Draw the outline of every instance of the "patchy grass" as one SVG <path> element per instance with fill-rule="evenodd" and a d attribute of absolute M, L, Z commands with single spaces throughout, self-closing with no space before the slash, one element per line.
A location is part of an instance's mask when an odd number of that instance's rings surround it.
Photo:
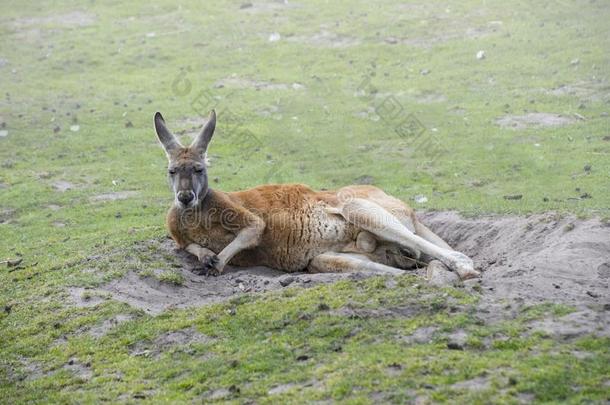
<path fill-rule="evenodd" d="M 223 1 L 204 6 L 196 2 L 81 3 L 64 0 L 51 3 L 30 1 L 0 4 L 0 97 L 0 259 L 24 258 L 16 267 L 0 267 L 0 398 L 14 402 L 176 401 L 181 400 L 283 402 L 324 399 L 363 402 L 422 400 L 484 403 L 526 401 L 579 402 L 608 400 L 608 340 L 592 336 L 571 340 L 522 333 L 530 319 L 564 316 L 570 309 L 551 305 L 527 309 L 520 317 L 492 325 L 481 324 L 473 307 L 475 298 L 457 290 L 430 290 L 406 276 L 389 288 L 385 279 L 288 290 L 198 309 L 175 310 L 156 317 L 140 314 L 98 337 L 78 332 L 128 311 L 128 307 L 108 299 L 96 305 L 74 306 L 67 290 L 71 287 L 93 287 L 132 270 L 145 273 L 156 267 L 138 243 L 165 235 L 162 219 L 170 199 L 165 180 L 165 160 L 152 131 L 152 114 L 162 110 L 170 126 L 186 140 L 210 107 L 218 108 L 219 126 L 210 150 L 212 187 L 231 191 L 266 182 L 302 181 L 318 188 L 333 188 L 359 181 L 373 183 L 421 209 L 456 209 L 467 213 L 556 211 L 609 218 L 609 45 L 606 27 L 610 12 L 605 2 L 476 2 L 411 4 L 394 2 L 327 2 Z M 137 343 L 191 327 L 210 338 L 165 350 L 155 357 L 131 353 Z M 436 330 L 426 343 L 413 343 L 405 337 L 428 325 Z M 460 351 L 447 349 L 451 333 L 467 335 Z M 171 283 L 182 282 L 170 268 L 158 275 Z M 401 125 L 407 120 L 424 130 L 420 136 Z M 554 116 L 551 126 L 542 117 Z M 517 127 L 497 124 L 518 122 Z"/>
<path fill-rule="evenodd" d="M 413 276 L 404 276 L 389 284 L 389 280 L 380 278 L 359 282 L 343 282 L 305 290 L 291 289 L 265 295 L 253 296 L 190 311 L 173 311 L 154 318 L 142 317 L 121 324 L 99 339 L 75 331 L 123 308 L 112 301 L 79 315 L 67 310 L 39 315 L 49 325 L 38 325 L 54 338 L 67 333 L 72 337 L 48 350 L 42 345 L 28 346 L 28 340 L 5 343 L 12 384 L 2 386 L 4 395 L 20 401 L 114 401 L 141 398 L 156 402 L 218 399 L 227 400 L 271 402 L 295 402 L 326 399 L 365 402 L 380 400 L 398 402 L 416 399 L 488 402 L 513 401 L 521 395 L 532 395 L 541 400 L 589 399 L 602 401 L 607 394 L 602 375 L 607 372 L 608 348 L 598 339 L 584 339 L 573 342 L 556 342 L 541 336 L 522 337 L 527 325 L 521 319 L 494 325 L 483 325 L 472 310 L 477 298 L 455 289 L 440 290 L 420 286 Z M 62 369 L 72 357 L 89 366 L 91 375 L 87 381 Z M 565 309 L 543 304 L 527 312 L 542 317 L 555 317 Z M 436 329 L 427 342 L 414 342 L 409 339 L 416 331 L 431 326 Z M 41 374 L 30 380 L 22 368 L 32 364 L 47 364 Z M 485 380 L 485 389 L 467 389 L 455 384 L 477 378 Z M 456 330 L 470 337 L 456 347 L 447 344 Z M 168 345 L 161 341 L 171 332 L 181 333 L 181 338 Z M 585 349 L 591 357 L 577 358 L 572 352 Z M 134 349 L 142 344 L 150 349 L 141 351 Z M 10 316 L 21 316 L 22 309 Z M 189 339 L 193 333 L 201 337 Z"/>

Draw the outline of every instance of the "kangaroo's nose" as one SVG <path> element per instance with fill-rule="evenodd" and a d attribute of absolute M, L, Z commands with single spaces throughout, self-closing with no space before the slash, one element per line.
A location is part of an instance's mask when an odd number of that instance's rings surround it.
<path fill-rule="evenodd" d="M 179 191 L 177 195 L 178 200 L 182 203 L 182 204 L 187 205 L 193 200 L 194 196 L 194 194 L 190 191 Z"/>

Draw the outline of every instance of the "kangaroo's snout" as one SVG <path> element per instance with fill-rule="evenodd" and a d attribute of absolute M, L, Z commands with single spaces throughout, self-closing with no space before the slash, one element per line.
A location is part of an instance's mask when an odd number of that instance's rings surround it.
<path fill-rule="evenodd" d="M 191 191 L 179 191 L 177 194 L 177 198 L 182 204 L 187 205 L 193 201 L 194 197 L 194 193 Z"/>

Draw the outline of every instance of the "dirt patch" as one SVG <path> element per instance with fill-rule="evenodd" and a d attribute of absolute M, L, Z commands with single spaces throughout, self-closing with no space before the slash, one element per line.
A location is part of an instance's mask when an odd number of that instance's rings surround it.
<path fill-rule="evenodd" d="M 60 180 L 53 182 L 51 185 L 55 190 L 61 192 L 65 192 L 71 190 L 75 188 L 75 185 L 67 181 L 61 180 Z"/>
<path fill-rule="evenodd" d="M 570 338 L 589 333 L 607 336 L 610 332 L 607 326 L 610 322 L 610 227 L 597 219 L 581 220 L 569 216 L 561 217 L 553 213 L 531 215 L 526 217 L 512 216 L 488 216 L 470 220 L 451 212 L 433 212 L 420 215 L 420 219 L 456 249 L 469 255 L 483 272 L 482 279 L 468 283 L 477 283 L 482 291 L 478 312 L 481 317 L 491 322 L 516 316 L 530 305 L 548 302 L 568 305 L 577 309 L 574 313 L 557 319 L 531 324 L 532 333 L 537 331 Z"/>
<path fill-rule="evenodd" d="M 610 226 L 596 219 L 580 220 L 569 216 L 561 217 L 553 213 L 532 215 L 527 217 L 513 216 L 491 216 L 474 219 L 468 219 L 451 212 L 433 212 L 420 215 L 421 219 L 456 249 L 468 254 L 484 272 L 483 287 L 496 297 L 532 302 L 549 301 L 568 304 L 599 303 L 608 297 L 610 278 L 607 269 L 610 262 Z"/>
<path fill-rule="evenodd" d="M 508 128 L 520 130 L 532 127 L 555 127 L 568 125 L 574 123 L 577 119 L 553 113 L 529 113 L 522 115 L 506 115 L 495 120 L 496 124 L 503 128 Z"/>
<path fill-rule="evenodd" d="M 172 268 L 183 277 L 180 285 L 160 281 L 153 277 L 144 277 L 135 272 L 128 272 L 123 278 L 114 280 L 103 286 L 102 290 L 109 293 L 115 299 L 152 314 L 158 314 L 168 309 L 193 307 L 220 302 L 242 295 L 281 289 L 290 286 L 304 287 L 346 279 L 360 279 L 368 275 L 364 273 L 344 274 L 318 274 L 296 273 L 288 274 L 264 267 L 242 268 L 228 266 L 222 276 L 216 277 L 199 276 L 192 272 L 201 266 L 195 257 L 184 251 L 176 249 L 173 241 L 166 239 L 148 241 L 135 249 L 150 253 L 150 259 L 155 263 L 164 262 L 168 270 Z M 72 289 L 71 294 L 78 305 L 88 305 L 91 299 L 86 301 L 82 299 L 83 289 Z"/>
<path fill-rule="evenodd" d="M 559 339 L 570 339 L 578 337 L 590 332 L 591 327 L 595 328 L 593 331 L 596 335 L 610 337 L 610 328 L 608 328 L 610 317 L 603 313 L 598 313 L 585 310 L 581 310 L 556 319 L 549 319 L 537 320 L 528 325 L 531 329 L 531 333 L 536 332 Z"/>
<path fill-rule="evenodd" d="M 80 11 L 73 11 L 68 13 L 41 17 L 26 17 L 17 19 L 12 23 L 13 27 L 18 29 L 36 26 L 43 26 L 50 25 L 64 27 L 83 27 L 92 25 L 97 21 L 97 17 L 93 14 Z"/>
<path fill-rule="evenodd" d="M 377 319 L 382 318 L 410 318 L 419 315 L 427 309 L 414 303 L 413 304 L 391 308 L 366 308 L 355 305 L 349 304 L 335 310 L 329 311 L 329 315 L 338 316 L 354 319 L 362 319 L 373 318 Z"/>
<path fill-rule="evenodd" d="M 545 91 L 547 94 L 555 96 L 571 96 L 579 98 L 582 101 L 601 101 L 605 102 L 610 101 L 610 83 L 601 80 L 596 82 L 592 81 L 581 81 L 570 84 L 566 84 L 558 86 L 550 90 Z"/>
<path fill-rule="evenodd" d="M 447 101 L 447 97 L 444 94 L 435 92 L 425 92 L 423 93 L 417 97 L 417 102 L 421 104 L 429 104 L 442 103 Z"/>
<path fill-rule="evenodd" d="M 290 2 L 282 0 L 268 1 L 246 1 L 248 0 L 242 2 L 239 6 L 239 11 L 246 13 L 253 14 L 272 13 L 270 12 L 276 13 L 300 7 L 300 5 L 291 1 Z"/>
<path fill-rule="evenodd" d="M 501 31 L 503 24 L 499 21 L 493 21 L 473 27 L 456 26 L 452 20 L 443 20 L 447 23 L 441 23 L 442 20 L 438 20 L 439 29 L 431 29 L 426 32 L 410 37 L 389 37 L 383 38 L 383 43 L 391 45 L 402 44 L 420 48 L 429 49 L 433 47 L 450 41 L 467 39 L 474 40 L 487 37 Z"/>
<path fill-rule="evenodd" d="M 94 375 L 91 369 L 91 365 L 88 363 L 84 363 L 80 362 L 76 359 L 72 358 L 63 366 L 63 369 L 67 370 L 82 380 L 88 381 Z"/>
<path fill-rule="evenodd" d="M 411 335 L 398 337 L 398 339 L 410 344 L 423 344 L 431 342 L 435 334 L 438 330 L 438 327 L 428 326 L 424 326 L 426 327 L 421 327 L 415 330 Z"/>
<path fill-rule="evenodd" d="M 133 356 L 149 356 L 156 357 L 169 350 L 183 350 L 188 348 L 188 346 L 194 343 L 208 343 L 212 341 L 212 338 L 206 336 L 197 331 L 194 327 L 163 333 L 152 341 L 145 341 L 139 342 L 132 346 L 130 353 Z"/>
<path fill-rule="evenodd" d="M 293 383 L 286 383 L 288 384 L 283 384 L 275 386 L 268 391 L 268 395 L 273 395 L 282 394 L 287 392 L 296 387 L 298 387 L 298 385 Z"/>
<path fill-rule="evenodd" d="M 233 76 L 231 77 L 222 79 L 216 82 L 214 86 L 216 88 L 228 87 L 230 88 L 265 90 L 286 90 L 290 89 L 297 90 L 301 90 L 305 88 L 305 86 L 299 83 L 285 84 L 287 83 L 277 83 L 266 81 L 261 81 Z"/>
<path fill-rule="evenodd" d="M 73 287 L 68 289 L 70 297 L 75 305 L 82 308 L 95 306 L 105 301 L 104 293 L 97 290 L 81 288 L 82 287 Z"/>
<path fill-rule="evenodd" d="M 0 208 L 0 224 L 7 224 L 12 222 L 16 215 L 16 211 L 14 209 L 4 208 Z"/>
<path fill-rule="evenodd" d="M 21 373 L 15 371 L 17 370 L 9 370 L 9 376 L 11 380 L 21 381 L 25 380 L 30 381 L 38 379 L 46 375 L 42 364 L 36 361 L 23 357 L 19 359 L 21 366 Z"/>
<path fill-rule="evenodd" d="M 490 380 L 485 377 L 477 377 L 472 379 L 459 382 L 452 385 L 451 386 L 452 389 L 461 390 L 468 390 L 477 391 L 484 390 L 490 388 Z"/>
<path fill-rule="evenodd" d="M 287 37 L 285 41 L 298 43 L 321 48 L 345 48 L 358 45 L 362 42 L 357 38 L 345 35 L 338 34 L 334 32 L 326 30 L 320 30 L 322 31 L 309 36 L 302 36 L 300 35 Z"/>
<path fill-rule="evenodd" d="M 90 200 L 92 202 L 106 202 L 111 201 L 122 200 L 137 196 L 139 193 L 136 191 L 119 191 L 116 192 L 101 194 L 91 197 Z"/>
<path fill-rule="evenodd" d="M 88 332 L 89 335 L 96 338 L 99 338 L 104 336 L 117 326 L 123 323 L 134 319 L 135 317 L 131 315 L 127 314 L 119 314 L 106 320 L 102 323 L 91 328 Z"/>

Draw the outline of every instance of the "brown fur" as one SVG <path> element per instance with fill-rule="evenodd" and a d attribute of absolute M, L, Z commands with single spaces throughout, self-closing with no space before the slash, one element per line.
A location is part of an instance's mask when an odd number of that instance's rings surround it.
<path fill-rule="evenodd" d="M 323 191 L 317 192 L 302 184 L 261 185 L 245 191 L 229 192 L 210 190 L 201 204 L 193 210 L 185 211 L 173 206 L 167 214 L 167 225 L 172 237 L 181 248 L 185 248 L 193 242 L 218 254 L 234 239 L 237 231 L 259 220 L 264 225 L 258 245 L 237 254 L 229 263 L 238 266 L 252 266 L 261 265 L 289 272 L 304 271 L 312 259 L 318 255 L 330 251 L 339 252 L 358 251 L 353 245 L 361 230 L 337 213 L 345 196 L 370 199 L 393 213 L 409 228 L 414 229 L 418 223 L 412 210 L 405 204 L 375 187 L 364 185 L 348 186 L 336 191 Z M 396 248 L 388 254 L 388 247 L 384 245 L 367 255 L 379 262 L 396 267 L 408 267 L 391 256 L 401 255 Z"/>

